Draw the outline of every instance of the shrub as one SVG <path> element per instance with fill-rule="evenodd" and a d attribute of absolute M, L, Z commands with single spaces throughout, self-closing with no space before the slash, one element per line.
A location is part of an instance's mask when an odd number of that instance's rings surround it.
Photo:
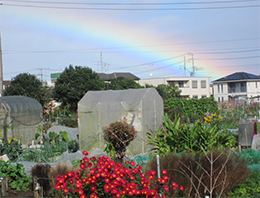
<path fill-rule="evenodd" d="M 58 175 L 64 175 L 68 172 L 72 170 L 72 167 L 66 163 L 58 162 L 60 163 L 57 163 L 53 168 L 52 166 L 48 173 L 49 183 L 50 181 L 51 190 L 53 190 L 55 182 L 56 182 L 56 179 Z M 61 197 L 59 192 L 57 195 L 57 191 L 55 195 L 55 193 L 52 193 L 56 196 L 54 197 Z"/>
<path fill-rule="evenodd" d="M 137 132 L 132 125 L 131 127 L 128 123 L 124 122 L 116 121 L 118 122 L 111 123 L 108 127 L 103 130 L 103 135 L 104 139 L 107 143 L 107 148 L 104 150 L 108 152 L 108 154 L 112 154 L 112 157 L 121 161 L 124 157 L 126 153 L 126 148 L 135 137 L 136 137 L 137 133 Z M 112 152 L 114 151 L 115 153 Z"/>
<path fill-rule="evenodd" d="M 0 156 L 6 154 L 8 156 L 9 160 L 13 162 L 16 161 L 19 156 L 22 152 L 21 142 L 20 144 L 16 138 L 12 138 L 14 139 L 10 139 L 4 140 L 6 139 L 0 140 Z"/>
<path fill-rule="evenodd" d="M 157 130 L 149 132 L 146 135 L 148 139 L 148 143 L 154 147 L 153 149 L 159 154 L 164 154 L 168 152 L 175 152 L 198 151 L 205 151 L 212 150 L 217 148 L 225 147 L 223 148 L 232 147 L 235 145 L 235 137 L 226 132 L 226 130 L 219 132 L 217 129 L 217 125 L 203 124 L 199 121 L 191 125 L 186 124 L 180 122 L 180 117 L 175 117 L 174 123 L 169 119 L 167 115 L 162 118 L 163 122 L 161 127 Z"/>
<path fill-rule="evenodd" d="M 249 171 L 246 164 L 245 160 L 240 158 L 236 155 L 227 151 L 222 151 L 216 150 L 211 152 L 205 153 L 184 153 L 180 155 L 169 153 L 163 156 L 160 156 L 160 170 L 165 169 L 168 173 L 170 182 L 172 182 L 171 178 L 174 178 L 176 182 L 184 187 L 184 192 L 172 192 L 171 196 L 181 196 L 183 195 L 187 197 L 202 197 L 210 194 L 214 197 L 226 197 L 229 193 L 233 186 L 245 180 L 249 175 Z M 157 171 L 156 157 L 155 157 L 146 164 L 145 170 L 152 170 Z"/>
<path fill-rule="evenodd" d="M 3 177 L 9 177 L 10 186 L 11 190 L 21 191 L 25 191 L 29 190 L 28 188 L 29 182 L 32 180 L 25 174 L 24 170 L 23 165 L 18 163 L 15 165 L 10 164 L 10 162 L 0 161 L 0 176 Z"/>
<path fill-rule="evenodd" d="M 38 180 L 39 185 L 43 188 L 43 195 L 46 196 L 51 188 L 49 179 L 48 178 L 48 174 L 51 168 L 52 167 L 48 164 L 38 164 L 34 166 L 33 166 L 31 171 L 32 175 L 33 178 L 37 178 Z"/>
<path fill-rule="evenodd" d="M 80 166 L 80 170 L 76 171 L 70 171 L 63 175 L 58 175 L 54 186 L 57 192 L 64 196 L 75 197 L 82 197 L 80 198 L 89 197 L 93 198 L 96 197 L 132 197 L 130 196 L 139 197 L 158 197 L 161 193 L 164 198 L 166 193 L 168 196 L 169 187 L 167 186 L 169 178 L 166 171 L 162 169 L 162 178 L 155 181 L 154 179 L 155 175 L 155 171 L 150 170 L 143 174 L 141 166 L 137 165 L 132 161 L 130 163 L 126 162 L 126 166 L 119 163 L 115 162 L 106 156 L 100 156 L 97 160 L 95 156 L 91 158 L 84 157 Z M 177 190 L 177 184 L 173 182 L 171 185 L 174 190 Z M 83 151 L 83 154 L 87 156 L 89 152 Z"/>
<path fill-rule="evenodd" d="M 168 114 L 171 120 L 174 120 L 176 116 L 175 113 L 178 112 L 178 114 L 182 116 L 181 117 L 182 122 L 190 123 L 194 123 L 195 121 L 204 117 L 204 114 L 208 112 L 213 113 L 217 113 L 218 111 L 218 105 L 213 96 L 208 98 L 192 99 L 185 99 L 171 98 L 165 101 L 164 104 L 165 109 L 165 113 Z"/>

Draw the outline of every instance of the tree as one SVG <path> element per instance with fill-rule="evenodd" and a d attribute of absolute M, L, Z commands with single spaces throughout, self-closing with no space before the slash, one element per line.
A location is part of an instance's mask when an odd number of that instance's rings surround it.
<path fill-rule="evenodd" d="M 179 88 L 173 83 L 171 83 L 166 85 L 164 84 L 159 84 L 156 88 L 156 89 L 163 99 L 164 100 L 168 100 L 168 99 L 176 97 L 180 97 L 181 90 L 179 90 Z"/>
<path fill-rule="evenodd" d="M 53 97 L 56 101 L 61 102 L 63 106 L 68 105 L 69 105 L 72 112 L 76 112 L 77 108 L 77 104 L 82 97 L 90 90 L 100 90 L 104 89 L 104 81 L 100 80 L 98 75 L 96 74 L 98 73 L 93 72 L 91 68 L 79 66 L 72 67 L 74 66 L 70 65 L 67 67 L 65 69 L 57 80 L 55 84 L 54 92 L 53 93 Z"/>
<path fill-rule="evenodd" d="M 4 90 L 3 94 L 4 96 L 19 95 L 30 97 L 35 99 L 43 106 L 51 100 L 50 96 L 51 96 L 50 92 L 48 91 L 49 89 L 47 85 L 42 83 L 36 76 L 28 73 L 21 73 L 12 79 L 10 85 Z"/>
<path fill-rule="evenodd" d="M 140 84 L 135 82 L 134 79 L 121 77 L 119 77 L 114 79 L 113 79 L 109 85 L 108 84 L 108 89 L 117 90 L 132 89 L 130 88 L 134 89 L 137 89 L 142 88 Z"/>

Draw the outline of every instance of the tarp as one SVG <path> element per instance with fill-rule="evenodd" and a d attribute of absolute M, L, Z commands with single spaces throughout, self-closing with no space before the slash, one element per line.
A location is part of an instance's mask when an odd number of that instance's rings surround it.
<path fill-rule="evenodd" d="M 0 138 L 4 138 L 5 132 L 7 136 L 6 138 L 12 138 L 21 139 L 22 143 L 25 143 L 34 139 L 34 135 L 37 131 L 37 126 L 42 124 L 43 115 L 42 114 L 42 106 L 38 101 L 33 98 L 22 96 L 5 96 L 0 98 Z"/>
<path fill-rule="evenodd" d="M 146 138 L 146 133 L 151 130 L 158 130 L 158 129 L 162 123 L 163 109 L 163 101 L 161 97 L 154 88 L 147 88 L 143 89 L 114 90 L 102 91 L 88 91 L 83 98 L 79 101 L 78 106 L 79 128 L 79 138 L 80 150 L 91 150 L 94 148 L 100 148 L 104 150 L 105 144 L 102 131 L 103 127 L 108 127 L 110 123 L 125 120 L 131 125 L 133 125 L 138 132 L 134 141 L 129 145 L 127 149 L 130 154 L 136 154 L 143 153 L 149 150 L 150 148 L 147 143 Z"/>

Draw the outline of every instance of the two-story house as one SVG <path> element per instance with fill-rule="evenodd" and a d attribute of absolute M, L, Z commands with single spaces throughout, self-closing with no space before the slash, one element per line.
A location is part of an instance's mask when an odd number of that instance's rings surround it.
<path fill-rule="evenodd" d="M 216 101 L 221 102 L 230 102 L 236 100 L 251 98 L 258 98 L 259 101 L 260 91 L 260 76 L 243 72 L 237 72 L 216 80 L 212 82 L 213 84 L 213 94 Z"/>
<path fill-rule="evenodd" d="M 138 83 L 142 86 L 146 86 L 144 85 L 149 84 L 154 86 L 158 86 L 160 84 L 169 84 L 173 83 L 178 86 L 178 88 L 181 90 L 181 94 L 182 98 L 192 98 L 196 99 L 210 97 L 211 93 L 211 89 L 210 85 L 211 77 L 168 77 L 166 78 L 158 78 L 140 79 Z"/>

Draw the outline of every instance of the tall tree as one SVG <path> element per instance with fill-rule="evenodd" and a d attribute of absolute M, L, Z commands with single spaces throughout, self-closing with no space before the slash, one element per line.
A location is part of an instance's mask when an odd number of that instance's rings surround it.
<path fill-rule="evenodd" d="M 5 89 L 3 94 L 4 96 L 19 95 L 30 97 L 36 99 L 43 107 L 46 103 L 50 102 L 50 95 L 49 89 L 47 85 L 42 83 L 36 76 L 28 73 L 21 73 L 12 79 L 10 85 Z"/>
<path fill-rule="evenodd" d="M 132 89 L 137 89 L 142 88 L 140 84 L 135 82 L 134 79 L 121 77 L 119 77 L 114 79 L 113 79 L 109 85 L 108 86 L 109 89 L 116 90 Z"/>
<path fill-rule="evenodd" d="M 156 89 L 163 99 L 163 100 L 167 100 L 174 97 L 180 97 L 181 90 L 179 90 L 179 88 L 173 83 L 171 83 L 166 85 L 164 84 L 159 84 L 156 88 Z"/>
<path fill-rule="evenodd" d="M 70 110 L 74 112 L 77 110 L 77 104 L 82 97 L 90 90 L 100 90 L 104 89 L 104 81 L 100 80 L 98 75 L 96 74 L 98 73 L 93 72 L 91 68 L 79 66 L 72 67 L 74 66 L 70 65 L 67 67 L 65 69 L 57 80 L 55 84 L 55 86 L 53 94 L 53 98 L 57 101 L 62 103 L 63 106 L 68 105 L 70 106 Z"/>

